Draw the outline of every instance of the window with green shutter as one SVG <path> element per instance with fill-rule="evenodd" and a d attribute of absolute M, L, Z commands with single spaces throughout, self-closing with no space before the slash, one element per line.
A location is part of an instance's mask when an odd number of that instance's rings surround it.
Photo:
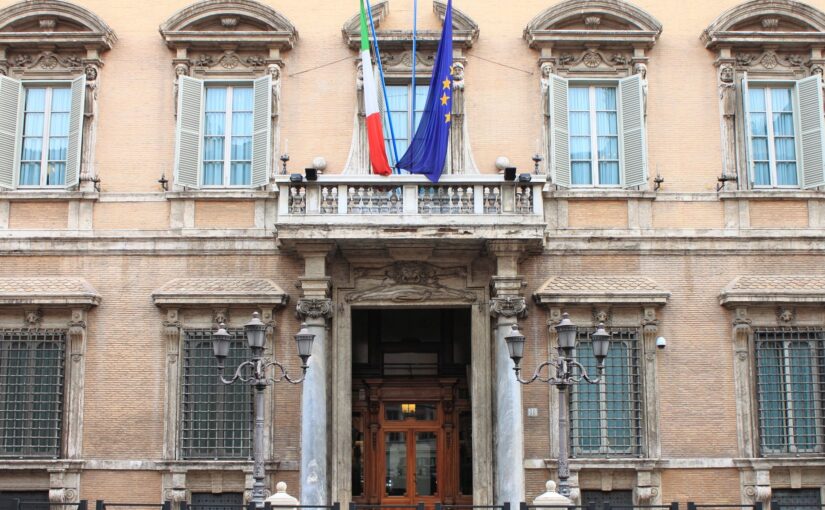
<path fill-rule="evenodd" d="M 251 457 L 250 450 L 253 418 L 253 389 L 251 385 L 239 383 L 225 386 L 218 377 L 217 364 L 213 352 L 211 330 L 190 329 L 185 331 L 183 349 L 181 405 L 180 450 L 183 459 L 243 459 Z M 248 348 L 243 329 L 227 329 L 231 337 L 230 351 L 226 361 L 227 372 L 231 373 L 247 358 Z"/>
<path fill-rule="evenodd" d="M 31 457 L 60 457 L 64 401 L 64 379 L 66 336 L 66 330 L 28 329 L 0 329 L 0 457 L 26 458 Z"/>
<path fill-rule="evenodd" d="M 570 387 L 570 436 L 572 454 L 577 457 L 612 456 L 622 455 L 637 456 L 642 453 L 642 407 L 640 361 L 638 330 L 634 329 L 613 328 L 609 355 L 605 362 L 606 367 L 603 381 L 598 384 L 581 383 Z M 596 361 L 593 355 L 590 335 L 595 329 L 579 329 L 576 351 L 576 358 L 585 368 L 589 374 L 597 374 Z"/>

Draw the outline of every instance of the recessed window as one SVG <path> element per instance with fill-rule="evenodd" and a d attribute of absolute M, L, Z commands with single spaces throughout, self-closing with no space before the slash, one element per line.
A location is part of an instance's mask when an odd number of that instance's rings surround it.
<path fill-rule="evenodd" d="M 389 107 L 389 115 L 392 120 L 392 129 L 395 134 L 398 157 L 401 158 L 407 149 L 423 114 L 429 87 L 425 85 L 416 85 L 415 110 L 413 116 L 412 85 L 387 85 L 386 90 Z M 387 155 L 391 162 L 395 163 L 395 154 L 393 150 L 390 126 L 384 115 L 384 131 Z M 387 105 L 381 104 L 379 108 L 383 108 Z"/>
<path fill-rule="evenodd" d="M 749 95 L 750 146 L 754 186 L 798 186 L 796 138 L 793 89 L 789 87 L 750 87 Z"/>
<path fill-rule="evenodd" d="M 570 142 L 571 184 L 580 185 L 618 186 L 620 182 L 619 157 L 619 145 L 616 86 L 570 86 L 568 94 Z"/>
<path fill-rule="evenodd" d="M 205 91 L 203 169 L 203 186 L 249 186 L 251 182 L 252 159 L 253 111 L 253 88 L 249 86 L 207 86 Z"/>
<path fill-rule="evenodd" d="M 23 132 L 19 179 L 20 186 L 61 186 L 65 185 L 69 139 L 69 122 L 71 106 L 71 89 L 67 87 L 25 87 L 25 94 L 23 120 Z"/>

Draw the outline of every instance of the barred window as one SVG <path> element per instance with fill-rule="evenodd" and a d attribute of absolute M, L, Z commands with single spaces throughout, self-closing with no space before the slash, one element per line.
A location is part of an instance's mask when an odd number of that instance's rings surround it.
<path fill-rule="evenodd" d="M 823 451 L 823 422 L 822 418 L 823 390 L 825 383 L 825 333 L 819 330 L 779 328 L 767 330 L 756 330 L 755 335 L 756 369 L 760 442 L 762 455 L 793 453 L 817 453 Z"/>
<path fill-rule="evenodd" d="M 609 354 L 605 362 L 605 379 L 599 384 L 589 384 L 583 381 L 571 387 L 570 424 L 572 455 L 581 457 L 615 455 L 640 455 L 642 440 L 642 412 L 638 333 L 637 329 L 613 329 Z M 596 374 L 596 361 L 593 355 L 590 335 L 595 329 L 579 329 L 576 350 L 576 358 L 592 376 Z"/>
<path fill-rule="evenodd" d="M 239 381 L 230 385 L 223 384 L 217 376 L 217 363 L 214 357 L 210 330 L 187 330 L 184 334 L 182 392 L 181 452 L 183 459 L 224 459 L 249 458 L 253 418 L 253 386 Z M 234 373 L 235 368 L 248 358 L 248 348 L 243 329 L 226 329 L 231 336 L 230 350 L 226 360 L 227 373 Z"/>
<path fill-rule="evenodd" d="M 65 348 L 66 330 L 38 330 L 0 329 L 0 457 L 60 457 L 63 412 Z"/>

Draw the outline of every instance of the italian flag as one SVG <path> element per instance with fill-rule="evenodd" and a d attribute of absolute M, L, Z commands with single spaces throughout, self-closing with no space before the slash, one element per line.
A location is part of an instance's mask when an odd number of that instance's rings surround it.
<path fill-rule="evenodd" d="M 361 53 L 363 76 L 366 123 L 369 147 L 369 157 L 374 173 L 381 175 L 390 175 L 392 171 L 389 165 L 386 153 L 382 124 L 382 119 L 379 110 L 376 87 L 371 60 L 369 46 L 369 34 L 367 26 L 364 1 L 360 0 Z"/>

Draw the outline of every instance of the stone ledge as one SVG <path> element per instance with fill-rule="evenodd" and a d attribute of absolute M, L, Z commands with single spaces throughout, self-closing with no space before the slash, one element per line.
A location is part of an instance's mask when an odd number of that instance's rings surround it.
<path fill-rule="evenodd" d="M 49 189 L 37 190 L 35 189 L 9 190 L 0 190 L 0 201 L 59 201 L 82 200 L 98 200 L 100 197 L 100 193 L 96 192 L 66 191 L 65 190 Z"/>
<path fill-rule="evenodd" d="M 664 305 L 670 296 L 670 292 L 663 290 L 652 280 L 643 276 L 617 277 L 570 277 L 560 276 L 550 278 L 541 285 L 533 296 L 537 304 L 640 304 Z"/>
<path fill-rule="evenodd" d="M 777 304 L 781 303 L 804 304 L 820 304 L 825 303 L 825 277 L 804 275 L 790 276 L 760 275 L 747 275 L 738 277 L 728 284 L 719 296 L 719 305 L 731 307 L 755 304 Z"/>
<path fill-rule="evenodd" d="M 85 280 L 81 278 L 65 277 L 13 277 L 9 278 L 0 278 L 0 305 L 26 305 L 33 304 L 49 306 L 74 306 L 89 307 L 99 305 L 102 299 L 95 289 Z"/>
<path fill-rule="evenodd" d="M 747 190 L 718 192 L 719 200 L 743 199 L 759 201 L 796 200 L 808 200 L 812 199 L 825 200 L 825 192 L 796 189 L 791 190 L 785 189 L 766 189 L 762 190 Z"/>
<path fill-rule="evenodd" d="M 260 306 L 267 305 L 277 307 L 285 305 L 290 298 L 274 281 L 267 279 L 239 278 L 178 278 L 170 281 L 152 293 L 153 302 L 156 306 L 171 307 L 211 305 L 238 305 L 247 304 Z"/>
<path fill-rule="evenodd" d="M 544 199 L 592 200 L 640 199 L 654 200 L 659 197 L 656 192 L 644 190 L 633 190 L 609 188 L 595 188 L 549 189 L 549 184 L 543 192 Z"/>

